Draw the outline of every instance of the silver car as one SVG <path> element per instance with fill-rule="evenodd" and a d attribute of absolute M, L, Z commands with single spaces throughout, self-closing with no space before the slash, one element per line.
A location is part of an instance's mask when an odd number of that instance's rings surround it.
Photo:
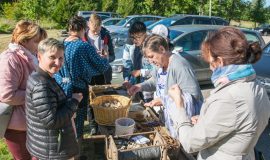
<path fill-rule="evenodd" d="M 151 21 L 156 21 L 161 19 L 165 17 L 160 16 L 150 15 L 131 15 L 126 17 L 114 25 L 108 26 L 106 27 L 110 32 L 113 42 L 115 46 L 122 46 L 124 45 L 126 40 L 127 40 L 128 34 L 128 30 L 131 25 L 135 22 L 138 21 L 142 22 Z"/>
<path fill-rule="evenodd" d="M 225 26 L 203 25 L 178 25 L 180 26 L 175 26 L 169 27 L 170 31 L 170 35 L 171 41 L 174 45 L 174 49 L 173 52 L 181 55 L 188 60 L 191 65 L 194 69 L 197 78 L 200 84 L 207 84 L 211 83 L 211 77 L 212 73 L 209 67 L 208 63 L 207 63 L 202 59 L 200 49 L 202 43 L 205 39 L 210 31 L 214 31 Z M 261 47 L 265 47 L 265 43 L 261 36 L 256 32 L 251 30 L 243 29 L 241 29 L 244 33 L 246 37 L 249 42 L 253 42 L 257 41 L 260 43 Z"/>
<path fill-rule="evenodd" d="M 170 31 L 170 36 L 171 42 L 174 46 L 173 54 L 174 53 L 179 54 L 189 61 L 195 72 L 197 78 L 200 84 L 210 84 L 211 82 L 211 77 L 212 73 L 210 69 L 208 64 L 202 59 L 201 54 L 200 48 L 202 43 L 205 39 L 210 31 L 214 31 L 225 26 L 209 25 L 179 25 L 177 26 L 173 26 L 169 27 Z M 245 29 L 241 29 L 244 33 L 246 37 L 249 42 L 253 42 L 258 41 L 262 47 L 266 46 L 264 41 L 259 33 L 254 31 Z M 116 60 L 112 65 L 115 72 L 119 72 L 121 71 L 122 63 L 120 60 Z M 114 76 L 119 78 L 121 76 L 116 76 L 116 73 Z"/>

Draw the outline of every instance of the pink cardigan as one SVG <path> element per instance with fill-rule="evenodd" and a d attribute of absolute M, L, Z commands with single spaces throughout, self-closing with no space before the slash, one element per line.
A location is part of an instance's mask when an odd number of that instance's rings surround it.
<path fill-rule="evenodd" d="M 11 119 L 9 123 L 8 129 L 20 130 L 21 131 L 26 131 L 26 126 L 25 103 L 25 93 L 28 76 L 34 71 L 36 66 L 35 64 L 36 58 L 27 50 L 21 46 L 14 44 L 10 44 L 9 49 L 4 52 L 0 56 L 0 101 L 7 103 L 14 106 L 13 115 L 12 113 Z"/>

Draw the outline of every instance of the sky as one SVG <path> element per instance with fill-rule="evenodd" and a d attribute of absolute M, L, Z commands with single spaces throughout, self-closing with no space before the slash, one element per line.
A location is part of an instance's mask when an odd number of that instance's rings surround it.
<path fill-rule="evenodd" d="M 266 7 L 270 6 L 270 0 L 265 0 L 266 2 L 265 6 L 266 4 Z M 247 1 L 252 1 L 250 0 L 244 0 Z"/>

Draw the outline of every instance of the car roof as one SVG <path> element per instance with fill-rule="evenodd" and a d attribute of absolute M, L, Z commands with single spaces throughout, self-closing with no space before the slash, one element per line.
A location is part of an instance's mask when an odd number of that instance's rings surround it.
<path fill-rule="evenodd" d="M 196 15 L 184 14 L 176 14 L 170 17 L 167 18 L 177 19 L 187 17 L 197 17 L 206 18 L 210 18 L 221 19 L 226 21 L 224 18 L 215 16 L 200 15 Z"/>
<path fill-rule="evenodd" d="M 153 15 L 130 15 L 126 17 L 154 17 L 161 18 L 165 18 L 165 17 Z"/>
<path fill-rule="evenodd" d="M 170 30 L 174 30 L 184 32 L 191 32 L 201 30 L 212 30 L 210 29 L 215 30 L 226 26 L 220 25 L 176 25 L 174 26 L 170 26 L 169 28 Z M 255 31 L 245 28 L 237 28 L 240 29 L 242 31 L 256 33 Z"/>
<path fill-rule="evenodd" d="M 223 27 L 224 27 L 226 26 L 218 25 L 176 25 L 174 26 L 170 26 L 169 29 L 172 30 L 173 30 L 185 33 L 193 32 L 203 30 L 217 30 Z M 264 41 L 258 33 L 258 32 L 248 29 L 244 28 L 237 28 L 246 33 L 258 34 L 257 35 L 260 40 L 261 47 L 264 47 L 265 46 L 265 42 Z"/>
<path fill-rule="evenodd" d="M 120 20 L 124 18 L 117 18 L 113 17 L 115 18 L 108 18 L 103 20 L 103 21 L 116 20 Z"/>
<path fill-rule="evenodd" d="M 184 32 L 191 32 L 201 30 L 209 30 L 214 29 L 212 30 L 218 29 L 225 26 L 220 25 L 176 25 L 174 26 L 170 26 L 169 28 L 170 30 L 174 30 Z"/>

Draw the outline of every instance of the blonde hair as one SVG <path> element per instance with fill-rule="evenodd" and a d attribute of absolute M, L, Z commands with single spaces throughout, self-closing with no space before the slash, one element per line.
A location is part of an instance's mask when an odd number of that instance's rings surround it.
<path fill-rule="evenodd" d="M 94 13 L 93 15 L 92 13 L 89 19 L 89 21 L 96 29 L 96 27 L 100 27 L 102 23 L 102 20 L 100 16 Z"/>
<path fill-rule="evenodd" d="M 22 20 L 16 24 L 15 30 L 14 28 L 12 35 L 12 39 L 11 42 L 13 43 L 22 44 L 22 43 L 27 41 L 37 36 L 38 36 L 38 40 L 40 41 L 46 38 L 47 38 L 47 34 L 45 30 L 36 24 L 30 21 Z"/>

